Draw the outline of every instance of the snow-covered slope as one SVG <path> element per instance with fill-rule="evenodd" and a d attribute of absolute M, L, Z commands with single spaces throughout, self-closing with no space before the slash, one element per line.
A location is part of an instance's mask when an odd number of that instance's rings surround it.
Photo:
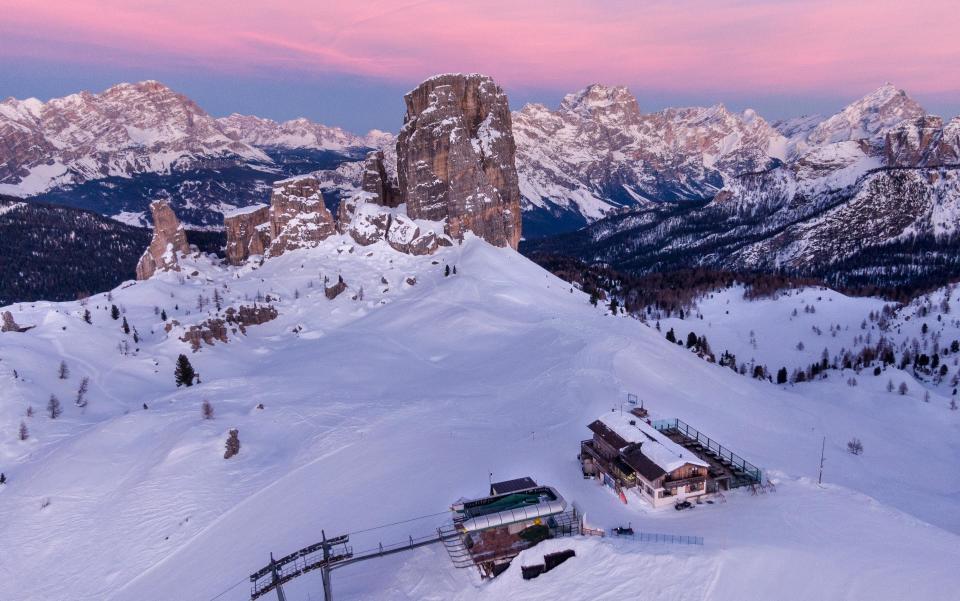
<path fill-rule="evenodd" d="M 398 253 L 382 244 L 361 248 L 336 235 L 315 247 L 235 268 L 223 268 L 202 257 L 183 260 L 184 270 L 125 285 L 86 303 L 35 303 L 7 307 L 27 332 L 0 335 L 0 468 L 9 478 L 0 489 L 0 541 L 17 552 L 0 554 L 0 597 L 7 599 L 246 599 L 249 574 L 266 563 L 269 551 L 284 554 L 329 535 L 349 532 L 356 551 L 434 531 L 451 501 L 484 493 L 491 471 L 496 479 L 530 475 L 578 503 L 593 525 L 704 536 L 704 547 L 673 547 L 609 540 L 568 540 L 579 555 L 537 581 L 521 581 L 516 570 L 539 546 L 494 582 L 481 583 L 474 572 L 454 570 L 442 548 L 432 547 L 336 571 L 337 599 L 619 599 L 643 590 L 658 599 L 897 599 L 933 596 L 960 586 L 960 501 L 957 497 L 960 413 L 947 410 L 945 399 L 925 404 L 913 394 L 892 401 L 880 383 L 863 382 L 854 389 L 830 378 L 784 390 L 706 363 L 637 320 L 605 315 L 578 292 L 515 253 L 468 236 L 465 243 L 422 258 Z M 689 512 L 651 512 L 632 497 L 625 506 L 611 492 L 582 477 L 575 457 L 588 422 L 619 405 L 627 391 L 638 393 L 655 417 L 680 417 L 767 469 L 779 492 L 754 497 L 745 491 Z M 184 327 L 214 317 L 214 290 L 223 307 L 272 303 L 279 317 L 195 352 L 177 339 Z M 172 364 L 180 352 L 188 355 L 203 382 L 190 388 L 175 388 Z M 309 575 L 288 585 L 291 598 L 318 597 L 319 576 Z M 239 428 L 240 455 L 224 461 L 223 445 L 228 429 Z M 324 296 L 322 281 L 342 276 L 349 289 L 332 301 Z M 43 412 L 51 393 L 64 402 L 64 415 L 53 421 Z M 827 436 L 825 486 L 815 485 L 822 436 Z M 136 343 L 108 313 L 113 303 L 139 335 Z M 82 377 L 91 378 L 84 411 L 72 402 Z M 862 439 L 866 453 L 855 457 L 842 450 L 852 435 Z M 215 408 L 214 420 L 203 420 L 200 407 L 205 399 Z M 65 381 L 56 376 L 61 358 L 71 369 Z M 29 428 L 29 440 L 16 440 L 21 420 Z M 457 266 L 456 275 L 444 277 L 444 265 Z"/>

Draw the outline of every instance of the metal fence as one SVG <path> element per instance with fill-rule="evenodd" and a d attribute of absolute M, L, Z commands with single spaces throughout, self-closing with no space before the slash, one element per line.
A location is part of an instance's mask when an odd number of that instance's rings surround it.
<path fill-rule="evenodd" d="M 679 535 L 637 532 L 633 534 L 620 534 L 616 537 L 632 539 L 638 542 L 645 542 L 674 544 L 697 545 L 704 545 L 704 541 L 703 537 L 695 536 Z"/>
<path fill-rule="evenodd" d="M 760 469 L 691 426 L 678 419 L 658 420 L 651 425 L 660 432 L 675 431 L 688 440 L 701 446 L 704 451 L 712 455 L 722 462 L 730 466 L 742 481 L 736 484 L 757 483 L 762 483 L 762 474 Z"/>

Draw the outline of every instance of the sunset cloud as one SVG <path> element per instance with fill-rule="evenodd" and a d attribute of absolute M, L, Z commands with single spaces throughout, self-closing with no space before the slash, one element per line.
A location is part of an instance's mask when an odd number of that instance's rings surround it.
<path fill-rule="evenodd" d="M 955 35 L 956 3 L 944 0 L 916 2 L 834 0 L 590 1 L 564 0 L 358 2 L 300 1 L 277 3 L 214 0 L 150 2 L 102 0 L 96 2 L 2 0 L 0 28 L 4 56 L 86 63 L 183 67 L 193 64 L 226 72 L 260 72 L 273 70 L 345 73 L 398 81 L 414 80 L 439 71 L 484 71 L 511 85 L 576 87 L 588 81 L 620 82 L 660 89 L 861 90 L 889 78 L 914 91 L 940 92 L 960 89 L 960 44 Z"/>

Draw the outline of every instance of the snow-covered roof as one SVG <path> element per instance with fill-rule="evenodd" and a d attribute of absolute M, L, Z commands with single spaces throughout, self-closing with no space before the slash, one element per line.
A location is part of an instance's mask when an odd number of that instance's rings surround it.
<path fill-rule="evenodd" d="M 611 412 L 598 417 L 602 423 L 628 443 L 639 443 L 643 454 L 667 473 L 671 472 L 687 464 L 691 464 L 704 467 L 709 467 L 707 463 L 700 459 L 690 451 L 675 443 L 643 420 L 632 415 L 618 412 Z"/>

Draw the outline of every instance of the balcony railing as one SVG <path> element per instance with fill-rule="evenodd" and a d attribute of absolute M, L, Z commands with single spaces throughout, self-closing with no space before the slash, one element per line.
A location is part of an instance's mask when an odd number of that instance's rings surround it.
<path fill-rule="evenodd" d="M 665 480 L 663 484 L 663 488 L 672 489 L 699 483 L 706 483 L 707 475 L 698 475 L 685 478 L 670 480 Z"/>

